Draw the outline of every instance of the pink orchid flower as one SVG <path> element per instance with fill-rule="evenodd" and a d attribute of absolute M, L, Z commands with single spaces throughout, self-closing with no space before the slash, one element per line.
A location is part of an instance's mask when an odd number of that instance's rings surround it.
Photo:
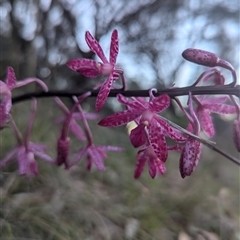
<path fill-rule="evenodd" d="M 108 77 L 102 85 L 99 91 L 96 101 L 96 109 L 98 112 L 102 108 L 105 103 L 110 91 L 113 82 L 119 78 L 119 75 L 123 73 L 123 70 L 115 66 L 119 49 L 118 42 L 118 34 L 117 30 L 113 30 L 111 38 L 110 53 L 110 57 L 109 62 L 103 52 L 102 48 L 95 38 L 87 31 L 85 35 L 85 39 L 91 51 L 95 53 L 102 61 L 102 63 L 94 60 L 88 59 L 73 59 L 67 62 L 67 66 L 71 69 L 80 73 L 87 77 L 91 78 L 100 75 L 108 75 Z"/>
<path fill-rule="evenodd" d="M 127 98 L 120 94 L 118 94 L 117 99 L 120 103 L 124 104 L 128 109 L 121 112 L 116 113 L 105 118 L 100 121 L 98 125 L 105 127 L 112 127 L 121 126 L 126 124 L 131 121 L 136 120 L 140 123 L 137 128 L 136 128 L 131 132 L 130 136 L 133 146 L 137 147 L 141 146 L 144 142 L 144 137 L 141 136 L 143 133 L 145 126 L 158 128 L 154 130 L 160 131 L 163 135 L 171 138 L 175 141 L 185 142 L 185 137 L 177 131 L 161 118 L 158 114 L 159 113 L 168 108 L 170 103 L 170 99 L 168 95 L 164 94 L 160 96 L 156 97 L 152 96 L 150 97 L 149 102 L 141 100 L 141 101 L 137 98 Z"/>
<path fill-rule="evenodd" d="M 12 93 L 11 91 L 19 87 L 21 87 L 33 82 L 37 82 L 43 89 L 44 91 L 48 91 L 48 89 L 46 85 L 39 79 L 35 78 L 28 78 L 22 81 L 18 82 L 17 83 L 15 73 L 12 67 L 8 67 L 7 69 L 7 73 L 6 82 L 0 81 L 0 94 L 1 98 L 0 105 L 0 127 L 2 127 L 9 117 L 10 111 L 12 106 L 12 102 L 11 97 L 12 99 Z"/>
<path fill-rule="evenodd" d="M 82 96 L 78 98 L 77 97 L 73 97 L 75 104 L 68 115 L 68 116 L 64 123 L 61 133 L 61 135 L 58 141 L 58 154 L 59 158 L 56 159 L 58 163 L 64 162 L 67 169 L 73 166 L 78 163 L 81 158 L 86 154 L 87 162 L 87 169 L 91 169 L 93 161 L 99 170 L 105 170 L 104 164 L 104 160 L 107 156 L 106 151 L 122 151 L 123 148 L 115 146 L 98 146 L 93 143 L 92 133 L 90 129 L 86 118 L 82 108 L 80 104 L 84 99 L 91 95 L 89 91 Z M 68 160 L 69 140 L 67 136 L 69 126 L 70 127 L 73 115 L 75 108 L 78 108 L 79 113 L 80 113 L 79 117 L 81 118 L 84 130 L 85 135 L 87 140 L 87 144 L 85 148 L 80 149 L 78 153 L 71 164 L 68 164 Z"/>
<path fill-rule="evenodd" d="M 46 148 L 47 147 L 42 144 L 34 143 L 29 141 L 29 138 L 31 130 L 35 116 L 36 110 L 36 101 L 34 98 L 32 105 L 32 109 L 31 114 L 26 132 L 24 138 L 22 138 L 20 133 L 18 129 L 13 120 L 11 120 L 11 123 L 16 137 L 18 141 L 18 145 L 9 153 L 8 153 L 6 157 L 0 161 L 0 169 L 6 165 L 8 163 L 16 159 L 18 163 L 19 173 L 20 175 L 24 175 L 28 176 L 37 175 L 38 173 L 38 168 L 37 163 L 35 159 L 35 156 L 46 161 L 50 163 L 54 163 L 54 161 L 51 157 L 46 154 Z"/>
<path fill-rule="evenodd" d="M 159 159 L 151 145 L 150 145 L 138 151 L 137 156 L 137 161 L 134 174 L 134 178 L 136 179 L 140 177 L 143 171 L 146 162 L 148 163 L 149 173 L 152 178 L 154 178 L 159 174 L 163 174 L 166 172 L 166 168 L 164 162 Z"/>
<path fill-rule="evenodd" d="M 78 124 L 76 120 L 82 120 L 82 114 L 79 112 L 73 112 L 71 116 L 69 128 L 70 132 L 71 132 L 81 141 L 86 140 L 85 135 L 80 125 Z M 69 116 L 70 112 L 70 111 L 64 103 L 58 97 L 54 97 L 55 101 L 61 109 L 65 114 L 67 116 L 62 116 L 55 119 L 55 123 L 59 123 L 67 120 L 65 119 Z M 87 119 L 94 120 L 98 118 L 98 114 L 92 113 L 85 113 L 84 111 L 84 117 Z"/>
<path fill-rule="evenodd" d="M 91 170 L 92 166 L 92 163 L 94 163 L 98 170 L 102 171 L 105 170 L 104 161 L 107 157 L 106 151 L 123 151 L 123 148 L 116 146 L 98 146 L 92 143 L 81 149 L 74 159 L 71 165 L 69 166 L 71 167 L 75 165 L 81 160 L 84 155 L 86 156 L 87 164 L 87 166 L 86 164 L 88 170 Z"/>

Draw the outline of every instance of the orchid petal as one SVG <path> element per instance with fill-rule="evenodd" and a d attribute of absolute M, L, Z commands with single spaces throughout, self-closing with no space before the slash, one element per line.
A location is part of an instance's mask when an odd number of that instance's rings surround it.
<path fill-rule="evenodd" d="M 143 171 L 145 164 L 147 160 L 148 156 L 146 156 L 145 150 L 140 150 L 139 152 L 138 150 L 137 157 L 137 161 L 135 166 L 134 177 L 136 179 L 140 177 Z"/>
<path fill-rule="evenodd" d="M 155 121 L 151 121 L 153 122 L 150 122 L 148 127 L 149 137 L 149 141 L 157 157 L 163 162 L 164 162 L 167 160 L 168 154 L 166 140 L 164 135 L 163 134 L 163 133 Z"/>
<path fill-rule="evenodd" d="M 13 88 L 15 88 L 16 82 L 16 78 L 14 70 L 12 67 L 8 67 L 7 72 L 6 84 L 11 91 Z"/>
<path fill-rule="evenodd" d="M 161 129 L 162 128 L 164 131 L 164 135 L 168 136 L 169 137 L 173 140 L 179 143 L 184 142 L 186 141 L 186 137 L 184 137 L 182 133 L 178 130 L 174 128 L 169 124 L 165 121 L 159 117 L 157 117 L 153 118 L 159 123 Z"/>
<path fill-rule="evenodd" d="M 80 151 L 75 157 L 73 161 L 69 166 L 69 168 L 75 165 L 80 161 L 87 151 L 87 147 L 84 147 L 84 148 L 80 150 Z"/>
<path fill-rule="evenodd" d="M 47 149 L 47 147 L 43 144 L 36 143 L 30 142 L 28 142 L 28 149 L 33 152 L 36 151 L 41 152 L 45 152 Z"/>
<path fill-rule="evenodd" d="M 202 101 L 204 105 L 207 104 L 211 104 L 222 103 L 226 102 L 229 98 L 228 96 L 223 96 L 219 97 L 211 97 L 207 98 L 203 101 Z"/>
<path fill-rule="evenodd" d="M 79 124 L 73 119 L 71 119 L 69 129 L 78 139 L 82 141 L 86 139 L 83 131 Z"/>
<path fill-rule="evenodd" d="M 33 151 L 34 155 L 43 160 L 49 163 L 55 164 L 53 163 L 55 163 L 54 159 L 45 153 L 43 152 L 37 151 Z"/>
<path fill-rule="evenodd" d="M 166 94 L 162 94 L 164 95 L 161 95 L 157 97 L 156 97 L 151 101 L 150 101 L 149 105 L 149 109 L 154 112 L 158 113 L 164 110 L 169 107 L 170 103 L 170 99 L 168 95 Z"/>
<path fill-rule="evenodd" d="M 95 61 L 95 60 L 90 59 L 86 59 L 82 58 L 84 59 L 73 59 L 67 62 L 67 66 L 71 69 L 79 73 L 80 73 L 86 77 L 92 78 L 96 77 L 101 74 L 101 63 Z"/>
<path fill-rule="evenodd" d="M 105 103 L 110 91 L 112 85 L 113 79 L 112 73 L 108 78 L 103 84 L 100 90 L 99 91 L 96 101 L 96 111 L 98 111 L 99 112 Z"/>
<path fill-rule="evenodd" d="M 118 94 L 117 96 L 117 100 L 121 103 L 127 106 L 129 110 L 140 110 L 144 111 L 146 108 L 142 105 L 143 104 L 136 99 L 127 97 L 126 97 L 121 94 Z M 148 103 L 147 104 L 148 106 Z"/>
<path fill-rule="evenodd" d="M 87 31 L 85 35 L 85 39 L 88 45 L 92 52 L 94 52 L 104 63 L 108 63 L 108 60 L 106 58 L 100 45 L 95 38 L 91 35 L 89 31 Z"/>
<path fill-rule="evenodd" d="M 36 160 L 34 158 L 34 154 L 26 149 L 25 147 L 21 147 L 18 152 L 17 155 L 18 164 L 19 168 L 19 174 L 22 175 L 30 176 L 33 175 L 38 175 L 38 169 Z"/>
<path fill-rule="evenodd" d="M 124 125 L 140 116 L 141 115 L 141 111 L 134 111 L 134 112 L 127 110 L 125 110 L 121 112 L 118 112 L 107 117 L 106 117 L 99 122 L 98 125 L 105 127 L 113 127 L 120 126 Z"/>
<path fill-rule="evenodd" d="M 131 131 L 130 136 L 130 140 L 132 144 L 135 148 L 137 148 L 145 144 L 146 140 L 145 133 L 145 126 L 142 124 L 139 125 Z"/>
<path fill-rule="evenodd" d="M 208 137 L 213 137 L 215 133 L 215 131 L 211 116 L 210 115 L 209 110 L 208 110 L 204 108 L 200 110 L 197 109 L 197 114 L 199 118 L 199 119 L 202 129 Z"/>
<path fill-rule="evenodd" d="M 119 49 L 118 42 L 118 31 L 115 29 L 112 33 L 111 39 L 110 52 L 110 63 L 114 65 L 116 62 L 117 57 Z"/>
<path fill-rule="evenodd" d="M 102 171 L 102 170 L 106 169 L 105 168 L 103 161 L 105 157 L 106 159 L 106 155 L 105 152 L 100 149 L 99 149 L 95 147 L 92 147 L 88 148 L 88 153 L 98 169 Z"/>
<path fill-rule="evenodd" d="M 220 114 L 233 114 L 237 112 L 237 111 L 236 107 L 231 105 L 220 103 L 218 103 L 213 104 L 204 104 L 203 107 L 208 109 L 209 111 Z"/>
<path fill-rule="evenodd" d="M 11 96 L 11 91 L 10 93 L 5 95 L 0 103 L 0 127 L 2 127 L 6 121 L 9 116 L 12 105 Z"/>
<path fill-rule="evenodd" d="M 157 174 L 165 174 L 166 172 L 166 167 L 163 161 L 162 161 L 158 158 L 157 158 L 153 160 L 153 162 L 155 166 Z"/>
<path fill-rule="evenodd" d="M 148 164 L 149 173 L 152 178 L 155 178 L 157 174 L 157 171 L 156 166 L 154 160 L 155 159 L 149 159 Z"/>

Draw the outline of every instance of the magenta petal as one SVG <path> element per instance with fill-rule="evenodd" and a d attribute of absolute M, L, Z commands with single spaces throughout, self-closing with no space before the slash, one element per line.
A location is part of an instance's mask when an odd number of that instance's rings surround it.
<path fill-rule="evenodd" d="M 168 95 L 166 94 L 162 94 L 164 95 L 161 95 L 157 97 L 156 97 L 151 101 L 150 101 L 149 105 L 149 109 L 152 111 L 157 113 L 162 111 L 169 107 L 170 103 L 170 99 Z"/>
<path fill-rule="evenodd" d="M 155 117 L 154 119 L 159 123 L 161 129 L 162 128 L 164 131 L 164 135 L 169 137 L 173 140 L 179 143 L 184 142 L 186 141 L 186 137 L 179 131 L 171 126 L 165 121 L 159 117 Z"/>
<path fill-rule="evenodd" d="M 33 152 L 36 151 L 45 152 L 47 149 L 46 145 L 38 143 L 28 142 L 28 149 Z"/>
<path fill-rule="evenodd" d="M 11 96 L 11 94 L 7 95 L 5 95 L 0 103 L 0 127 L 2 127 L 6 121 L 9 116 L 12 105 Z"/>
<path fill-rule="evenodd" d="M 151 122 L 148 127 L 149 135 L 149 141 L 155 153 L 159 159 L 163 162 L 164 162 L 167 160 L 168 154 L 166 141 L 165 137 L 162 132 L 160 128 L 159 128 L 155 122 Z"/>
<path fill-rule="evenodd" d="M 164 162 L 157 158 L 158 159 L 154 159 L 153 161 L 158 175 L 159 174 L 165 174 L 166 172 L 166 167 L 164 163 Z"/>
<path fill-rule="evenodd" d="M 233 138 L 234 144 L 238 152 L 240 152 L 240 118 L 235 120 L 234 119 L 233 128 Z"/>
<path fill-rule="evenodd" d="M 93 78 L 101 74 L 100 68 L 101 70 L 101 63 L 99 63 L 93 60 L 89 59 L 73 59 L 67 62 L 67 66 L 71 69 L 79 73 L 80 73 L 85 76 L 91 78 Z"/>
<path fill-rule="evenodd" d="M 99 171 L 100 170 L 105 170 L 105 167 L 103 162 L 104 158 L 106 158 L 107 157 L 105 153 L 105 152 L 100 149 L 99 149 L 96 147 L 89 147 L 88 150 L 88 154 L 89 154 L 91 159 L 93 160 L 95 164 Z"/>
<path fill-rule="evenodd" d="M 237 112 L 236 107 L 231 105 L 220 103 L 216 103 L 214 104 L 204 104 L 203 107 L 206 108 L 212 112 L 220 114 L 233 114 Z"/>
<path fill-rule="evenodd" d="M 125 110 L 121 112 L 118 112 L 107 117 L 101 120 L 98 124 L 99 125 L 105 127 L 113 127 L 120 126 L 124 125 L 140 116 L 142 112 L 140 111 L 133 111 Z"/>
<path fill-rule="evenodd" d="M 90 33 L 88 30 L 85 35 L 85 39 L 88 45 L 92 52 L 94 52 L 103 62 L 104 63 L 108 63 L 108 62 L 99 43 L 97 41 Z"/>
<path fill-rule="evenodd" d="M 229 96 L 220 96 L 216 97 L 211 97 L 207 98 L 202 102 L 204 105 L 207 104 L 214 104 L 218 103 L 216 104 L 225 103 L 229 98 Z M 200 96 L 199 99 L 200 101 Z"/>
<path fill-rule="evenodd" d="M 85 135 L 80 125 L 73 119 L 72 118 L 70 124 L 69 129 L 78 139 L 82 141 L 86 139 L 85 136 Z"/>
<path fill-rule="evenodd" d="M 130 136 L 130 140 L 132 144 L 135 148 L 137 148 L 145 144 L 146 141 L 145 130 L 144 131 L 145 126 L 141 124 L 139 125 L 131 131 Z"/>
<path fill-rule="evenodd" d="M 33 175 L 37 175 L 38 173 L 37 163 L 35 159 L 34 160 L 34 155 L 32 152 L 28 151 L 27 151 L 25 147 L 21 147 L 18 152 L 17 157 L 19 169 L 19 174 L 22 175 L 30 176 Z"/>
<path fill-rule="evenodd" d="M 157 174 L 157 171 L 156 166 L 154 161 L 155 159 L 150 158 L 148 162 L 149 173 L 152 178 L 155 178 Z"/>
<path fill-rule="evenodd" d="M 203 109 L 199 110 L 201 111 L 197 110 L 197 114 L 199 118 L 200 124 L 202 128 L 202 129 L 208 137 L 213 137 L 215 133 L 215 130 L 213 124 L 212 119 L 208 110 L 206 109 Z"/>
<path fill-rule="evenodd" d="M 16 78 L 14 70 L 12 67 L 8 67 L 7 72 L 7 74 L 6 83 L 9 89 L 11 90 L 15 87 L 16 83 Z"/>
<path fill-rule="evenodd" d="M 121 94 L 118 94 L 117 96 L 117 100 L 121 103 L 127 106 L 129 110 L 141 110 L 143 111 L 147 108 L 143 106 L 142 102 L 141 102 L 137 99 L 136 98 L 132 98 L 126 97 Z M 148 103 L 147 104 L 148 106 Z"/>
<path fill-rule="evenodd" d="M 145 164 L 147 160 L 147 158 L 145 154 L 145 150 L 140 150 L 139 152 L 138 150 L 137 156 L 137 160 L 134 173 L 134 178 L 136 179 L 140 177 L 143 171 Z"/>
<path fill-rule="evenodd" d="M 101 109 L 105 103 L 110 91 L 112 84 L 113 80 L 112 75 L 112 73 L 108 78 L 103 84 L 100 90 L 99 91 L 96 101 L 96 111 L 100 111 Z"/>
<path fill-rule="evenodd" d="M 197 165 L 200 157 L 201 151 L 201 143 L 196 140 L 192 138 L 189 138 L 185 145 L 180 158 L 180 163 L 179 168 L 180 166 L 180 172 L 183 179 L 186 176 L 190 176 L 192 172 L 193 172 Z"/>
<path fill-rule="evenodd" d="M 117 57 L 119 49 L 118 38 L 118 31 L 115 29 L 112 33 L 111 39 L 110 52 L 110 63 L 114 65 L 116 62 Z"/>

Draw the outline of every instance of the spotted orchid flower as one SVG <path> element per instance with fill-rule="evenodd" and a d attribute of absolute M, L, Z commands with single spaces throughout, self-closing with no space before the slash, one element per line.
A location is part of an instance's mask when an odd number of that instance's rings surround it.
<path fill-rule="evenodd" d="M 144 167 L 146 163 L 147 162 L 149 170 L 149 173 L 152 178 L 154 178 L 159 174 L 163 174 L 166 172 L 166 168 L 164 162 L 159 159 L 151 145 L 148 146 L 138 151 L 137 156 L 137 161 L 134 173 L 134 178 L 136 178 L 136 179 L 140 177 L 143 171 Z"/>
<path fill-rule="evenodd" d="M 98 112 L 102 108 L 105 103 L 110 91 L 112 85 L 114 81 L 116 81 L 119 77 L 119 75 L 123 73 L 123 70 L 117 67 L 116 66 L 116 61 L 119 49 L 118 38 L 118 30 L 113 30 L 111 38 L 110 53 L 110 57 L 109 62 L 103 52 L 102 48 L 95 38 L 87 31 L 85 35 L 85 39 L 91 51 L 95 53 L 103 62 L 99 62 L 94 60 L 88 59 L 73 59 L 67 62 L 67 66 L 71 69 L 80 73 L 87 77 L 91 78 L 96 77 L 100 75 L 108 75 L 107 79 L 105 80 L 100 89 L 96 101 L 96 109 Z"/>
<path fill-rule="evenodd" d="M 1 81 L 0 82 L 0 98 L 1 96 L 0 105 L 0 127 L 2 127 L 5 123 L 9 117 L 12 105 L 12 90 L 17 89 L 15 88 L 21 87 L 33 82 L 37 82 L 43 89 L 44 91 L 48 91 L 48 89 L 46 85 L 39 79 L 35 78 L 28 78 L 24 80 L 17 82 L 16 78 L 15 73 L 12 67 L 8 67 L 7 70 L 7 75 L 6 80 L 5 82 Z"/>
<path fill-rule="evenodd" d="M 120 94 L 118 94 L 117 99 L 120 103 L 124 104 L 127 108 L 127 110 L 122 111 L 109 116 L 103 119 L 99 123 L 99 125 L 105 127 L 112 127 L 121 126 L 126 124 L 134 120 L 139 123 L 137 127 L 131 131 L 130 138 L 133 144 L 133 146 L 138 147 L 144 143 L 144 137 L 142 137 L 143 132 L 145 127 L 151 128 L 153 126 L 157 128 L 163 135 L 171 138 L 175 141 L 183 142 L 185 141 L 185 137 L 175 129 L 162 119 L 160 118 L 158 114 L 168 108 L 169 104 L 170 104 L 170 100 L 169 96 L 165 94 L 155 97 L 152 94 L 148 102 L 145 100 L 132 97 L 133 98 L 127 98 Z"/>

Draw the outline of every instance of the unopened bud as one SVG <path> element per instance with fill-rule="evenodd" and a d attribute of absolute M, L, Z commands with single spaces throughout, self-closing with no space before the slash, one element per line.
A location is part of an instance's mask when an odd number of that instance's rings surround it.
<path fill-rule="evenodd" d="M 182 54 L 183 58 L 184 58 L 189 61 L 197 64 L 209 67 L 213 67 L 217 66 L 220 59 L 219 58 L 216 54 L 206 51 L 198 49 L 189 48 L 189 49 L 184 50 Z"/>
<path fill-rule="evenodd" d="M 59 167 L 61 165 L 64 164 L 66 169 L 68 168 L 68 156 L 69 152 L 70 138 L 68 137 L 65 139 L 61 139 L 61 137 L 58 141 L 57 148 L 57 158 L 56 162 Z"/>
<path fill-rule="evenodd" d="M 233 138 L 234 144 L 238 152 L 240 152 L 240 118 L 238 119 L 236 119 L 233 123 Z"/>

